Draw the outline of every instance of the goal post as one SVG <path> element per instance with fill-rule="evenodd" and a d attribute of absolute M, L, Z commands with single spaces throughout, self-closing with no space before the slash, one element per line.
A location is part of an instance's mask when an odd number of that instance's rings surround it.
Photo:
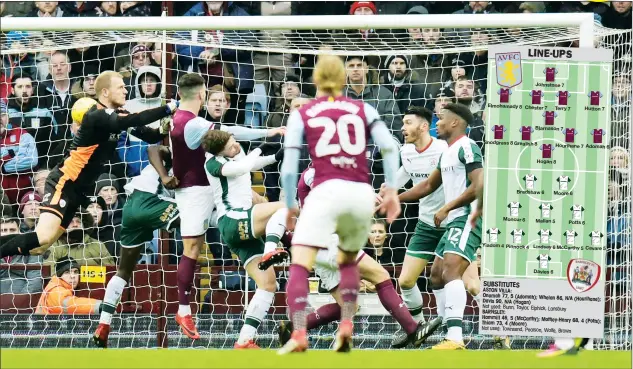
<path fill-rule="evenodd" d="M 433 110 L 442 99 L 456 99 L 454 73 L 464 73 L 469 83 L 466 98 L 479 123 L 471 129 L 483 132 L 475 141 L 484 147 L 485 98 L 487 58 L 481 61 L 476 54 L 494 45 L 542 46 L 565 45 L 614 49 L 614 77 L 631 77 L 630 31 L 608 29 L 596 24 L 592 13 L 525 14 L 477 14 L 342 16 L 164 17 L 34 18 L 4 17 L 0 23 L 1 56 L 12 62 L 3 69 L 15 71 L 27 66 L 19 56 L 34 54 L 36 73 L 32 79 L 43 85 L 51 82 L 46 75 L 48 55 L 55 51 L 71 52 L 73 80 L 81 81 L 79 93 L 91 93 L 84 87 L 95 69 L 126 67 L 128 90 L 143 90 L 133 76 L 141 69 L 134 66 L 135 45 L 144 45 L 147 53 L 158 53 L 146 66 L 160 70 L 161 93 L 158 99 L 175 97 L 177 76 L 192 70 L 200 72 L 211 84 L 223 84 L 231 96 L 227 113 L 234 123 L 257 127 L 284 123 L 283 84 L 299 79 L 300 92 L 311 96 L 310 79 L 303 75 L 314 67 L 308 58 L 325 52 L 342 56 L 352 55 L 379 61 L 370 63 L 368 75 L 376 72 L 380 78 L 367 78 L 366 85 L 389 89 L 391 80 L 388 57 L 404 54 L 412 88 L 419 86 L 424 96 L 388 95 L 389 110 L 380 111 L 395 121 L 402 118 L 401 106 L 418 103 Z M 114 319 L 110 347 L 188 347 L 231 348 L 237 336 L 253 286 L 216 234 L 208 236 L 209 249 L 201 259 L 191 303 L 197 306 L 197 324 L 203 339 L 192 344 L 173 322 L 176 303 L 176 262 L 179 254 L 178 233 L 161 233 L 147 249 L 160 254 L 144 258 L 150 265 L 139 267 L 124 294 L 122 311 Z M 0 309 L 0 347 L 85 347 L 98 321 L 98 316 L 39 316 L 31 311 L 41 293 L 31 292 L 5 300 Z M 610 227 L 612 261 L 607 266 L 605 339 L 595 346 L 600 349 L 631 349 L 631 279 L 633 275 L 630 221 L 631 180 L 613 183 L 618 193 L 615 216 L 630 227 Z M 399 325 L 385 314 L 376 295 L 369 292 L 363 294 L 355 344 L 361 348 L 387 348 Z M 393 277 L 397 278 L 406 246 L 417 223 L 417 205 L 406 205 L 401 219 L 389 229 L 390 235 L 383 243 L 392 250 L 381 261 Z M 630 95 L 613 103 L 611 145 L 627 155 L 631 153 Z M 259 329 L 259 346 L 275 348 L 277 322 L 286 319 L 284 290 L 287 268 L 278 268 L 279 288 L 273 308 Z M 478 332 L 478 305 L 469 297 L 463 330 L 470 339 L 469 349 L 490 349 L 494 341 Z M 116 165 L 107 164 L 103 171 L 121 177 L 121 187 L 135 172 L 133 168 L 147 166 L 146 158 L 125 155 L 143 147 L 135 140 L 118 152 L 125 171 L 117 171 Z M 267 170 L 253 175 L 254 189 L 263 194 L 280 197 L 276 172 Z M 223 65 L 216 69 L 194 63 L 192 56 L 179 53 L 178 44 L 216 52 L 215 60 Z M 430 290 L 429 268 L 420 280 L 425 318 L 434 317 L 435 303 Z M 538 338 L 514 337 L 512 348 L 544 349 L 550 341 Z M 82 281 L 78 295 L 103 299 L 104 283 Z M 331 324 L 313 333 L 318 348 L 328 348 L 335 325 Z M 423 37 L 415 39 L 406 29 L 439 29 L 433 43 Z M 26 115 L 10 103 L 9 120 L 17 125 L 27 121 Z M 20 198 L 27 189 L 16 183 L 12 204 L 18 213 L 23 210 Z M 86 231 L 99 242 L 119 241 L 100 239 L 111 224 L 96 224 L 96 231 Z M 59 111 L 48 105 L 47 94 L 37 101 L 38 107 L 59 117 Z M 34 182 L 44 167 L 37 166 L 20 172 Z M 316 306 L 330 301 L 325 294 L 312 294 L 311 303 Z M 377 30 L 371 38 L 358 37 L 356 30 Z M 49 138 L 51 145 L 70 138 L 61 135 Z M 52 273 L 45 267 L 40 278 L 46 283 Z M 227 58 L 225 51 L 247 56 L 243 59 Z M 107 279 L 114 275 L 114 266 L 107 266 Z M 380 168 L 380 157 L 371 156 L 374 166 Z M 30 125 L 27 130 L 37 136 L 38 128 Z M 435 333 L 428 342 L 435 343 L 441 336 Z M 17 268 L 0 264 L 0 271 Z M 40 156 L 53 156 L 48 152 L 40 152 Z M 9 273 L 8 279 L 21 277 Z"/>

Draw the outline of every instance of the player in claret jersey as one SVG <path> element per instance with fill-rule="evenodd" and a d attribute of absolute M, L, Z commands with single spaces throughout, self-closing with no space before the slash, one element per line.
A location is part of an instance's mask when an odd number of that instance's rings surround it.
<path fill-rule="evenodd" d="M 120 74 L 109 70 L 100 74 L 95 83 L 97 102 L 88 112 L 83 111 L 83 116 L 79 130 L 75 136 L 63 162 L 59 164 L 51 171 L 46 180 L 40 218 L 34 232 L 16 235 L 5 235 L 0 238 L 0 257 L 15 255 L 41 255 L 63 234 L 80 206 L 87 204 L 88 200 L 87 196 L 93 195 L 95 181 L 102 172 L 104 163 L 114 154 L 121 131 L 136 127 L 131 133 L 147 142 L 155 143 L 166 137 L 157 130 L 145 127 L 149 123 L 159 120 L 171 114 L 176 108 L 176 104 L 172 103 L 131 115 L 120 108 L 125 105 L 127 90 Z"/>
<path fill-rule="evenodd" d="M 201 146 L 202 137 L 210 130 L 220 130 L 235 134 L 237 139 L 251 140 L 262 137 L 283 134 L 284 128 L 272 130 L 220 126 L 197 116 L 206 99 L 205 80 L 199 75 L 192 72 L 181 77 L 178 82 L 178 92 L 181 99 L 181 108 L 174 117 L 170 135 L 174 175 L 179 181 L 179 185 L 175 192 L 175 200 L 180 211 L 181 224 L 180 229 L 183 240 L 184 252 L 178 267 L 178 284 L 179 308 L 176 319 L 185 334 L 192 339 L 198 339 L 199 335 L 192 318 L 189 302 L 189 291 L 193 285 L 195 265 L 208 227 L 208 221 L 214 209 L 214 196 L 205 172 L 205 152 Z"/>
<path fill-rule="evenodd" d="M 472 262 L 476 260 L 476 254 L 481 242 L 481 219 L 476 219 L 474 228 L 467 218 L 476 205 L 476 190 L 483 178 L 483 162 L 481 152 L 477 145 L 465 135 L 466 129 L 473 120 L 472 114 L 468 108 L 458 104 L 448 104 L 443 111 L 443 117 L 438 123 L 438 137 L 446 140 L 450 146 L 443 154 L 436 168 L 427 179 L 400 195 L 400 201 L 411 201 L 426 197 L 443 185 L 446 204 L 434 215 L 434 222 L 438 228 L 446 218 L 447 224 L 446 231 L 436 250 L 437 257 L 434 262 L 431 273 L 431 277 L 434 288 L 443 290 L 438 303 L 438 313 L 443 313 L 448 329 L 446 339 L 432 348 L 444 350 L 465 349 L 462 334 L 462 322 L 466 300 L 465 286 L 462 278 Z M 434 276 L 442 276 L 435 281 Z"/>
<path fill-rule="evenodd" d="M 339 253 L 340 288 L 342 301 L 341 320 L 334 345 L 335 351 L 350 351 L 353 328 L 352 320 L 356 310 L 356 303 L 360 281 L 359 272 L 356 262 L 358 252 L 365 245 L 374 211 L 375 194 L 369 183 L 369 170 L 366 155 L 368 141 L 370 136 L 381 149 L 387 186 L 382 206 L 390 223 L 399 215 L 400 207 L 396 190 L 396 174 L 398 162 L 398 148 L 387 128 L 374 108 L 360 101 L 342 97 L 342 90 L 346 82 L 345 68 L 340 58 L 328 55 L 319 57 L 313 76 L 318 91 L 316 99 L 290 114 L 285 145 L 285 156 L 281 176 L 283 188 L 286 194 L 294 194 L 296 190 L 300 149 L 305 137 L 315 171 L 313 188 L 306 202 L 296 226 L 292 242 L 292 260 L 287 290 L 287 300 L 294 329 L 291 339 L 280 349 L 279 354 L 306 350 L 308 345 L 307 334 L 307 315 L 308 276 L 314 264 L 318 249 L 327 249 L 331 241 L 332 234 L 337 233 L 340 238 Z M 294 196 L 286 195 L 286 203 L 289 210 L 288 221 L 290 229 L 294 228 L 294 218 L 299 214 Z"/>

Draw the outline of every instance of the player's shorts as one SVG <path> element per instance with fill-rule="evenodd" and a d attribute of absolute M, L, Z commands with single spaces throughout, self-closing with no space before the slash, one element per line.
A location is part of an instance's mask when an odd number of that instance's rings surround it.
<path fill-rule="evenodd" d="M 218 228 L 223 240 L 228 246 L 231 252 L 237 255 L 239 259 L 245 266 L 256 257 L 263 255 L 264 249 L 264 243 L 262 239 L 254 236 L 253 229 L 252 208 L 248 209 L 234 209 L 228 212 L 218 220 Z"/>
<path fill-rule="evenodd" d="M 295 228 L 292 243 L 294 245 L 310 246 L 320 248 L 328 248 L 331 241 L 331 235 L 335 233 L 341 238 L 339 248 L 344 251 L 353 252 L 361 250 L 366 243 L 374 211 L 375 194 L 370 184 L 334 179 L 322 183 L 313 188 L 306 199 Z"/>
<path fill-rule="evenodd" d="M 322 287 L 328 291 L 334 290 L 340 284 L 340 274 L 337 259 L 339 240 L 338 235 L 334 234 L 331 237 L 331 242 L 327 250 L 323 249 L 319 250 L 317 253 L 314 269 L 316 275 L 320 278 Z M 358 262 L 366 255 L 364 251 L 358 251 L 357 262 Z"/>
<path fill-rule="evenodd" d="M 470 262 L 476 261 L 477 255 L 477 251 L 481 244 L 481 218 L 477 219 L 476 228 L 472 228 L 468 219 L 468 215 L 464 215 L 453 220 L 448 226 L 436 250 L 436 255 L 443 259 L 445 254 L 450 253 L 456 254 L 461 256 Z"/>
<path fill-rule="evenodd" d="M 54 169 L 48 176 L 45 182 L 44 189 L 44 196 L 40 207 L 40 211 L 55 214 L 61 219 L 61 227 L 66 228 L 68 227 L 81 205 L 86 201 L 86 197 L 77 189 L 75 183 L 69 180 L 69 177 L 58 169 Z"/>
<path fill-rule="evenodd" d="M 175 197 L 176 203 L 181 212 L 180 215 L 181 222 L 180 227 L 181 234 L 183 238 L 194 238 L 205 234 L 209 226 L 209 220 L 214 209 L 214 204 L 213 191 L 211 186 L 194 186 L 175 190 Z"/>
<path fill-rule="evenodd" d="M 419 220 L 416 225 L 414 233 L 407 247 L 406 255 L 407 255 L 429 261 L 431 261 L 435 258 L 435 254 L 437 247 L 445 232 L 445 228 L 438 228 L 429 225 Z"/>
<path fill-rule="evenodd" d="M 154 231 L 160 229 L 171 230 L 173 224 L 179 217 L 179 212 L 175 202 L 166 200 L 161 198 L 155 194 L 136 190 L 128 198 L 122 210 L 121 247 L 132 248 L 137 247 L 147 242 L 152 241 Z"/>

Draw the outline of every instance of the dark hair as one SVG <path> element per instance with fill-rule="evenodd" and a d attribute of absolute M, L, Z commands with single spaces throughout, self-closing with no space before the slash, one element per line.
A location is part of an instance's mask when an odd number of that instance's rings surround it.
<path fill-rule="evenodd" d="M 21 68 L 16 68 L 13 75 L 11 82 L 12 87 L 14 87 L 17 80 L 18 79 L 20 79 L 27 78 L 31 80 L 31 84 L 32 86 L 34 82 L 34 78 L 29 74 Z"/>
<path fill-rule="evenodd" d="M 466 124 L 468 126 L 472 125 L 473 121 L 474 121 L 474 117 L 472 113 L 468 107 L 462 104 L 456 103 L 448 103 L 443 109 L 447 110 L 461 118 Z"/>
<path fill-rule="evenodd" d="M 210 130 L 205 133 L 202 142 L 202 146 L 205 151 L 214 155 L 216 155 L 222 151 L 232 136 L 230 133 L 224 131 L 218 130 Z"/>
<path fill-rule="evenodd" d="M 432 121 L 432 117 L 433 115 L 432 111 L 424 107 L 418 106 L 409 106 L 405 113 L 405 115 L 410 115 L 408 114 L 419 116 L 417 117 L 424 119 L 429 125 Z"/>
<path fill-rule="evenodd" d="M 20 222 L 19 222 L 18 218 L 12 217 L 8 217 L 6 218 L 2 218 L 0 219 L 0 223 L 16 223 L 19 227 Z"/>
<path fill-rule="evenodd" d="M 377 225 L 375 224 L 381 225 L 385 228 L 385 232 L 386 230 L 387 232 L 388 228 L 386 221 L 383 219 L 373 218 L 372 221 L 372 225 Z"/>
<path fill-rule="evenodd" d="M 350 61 L 354 59 L 357 59 L 363 62 L 367 63 L 367 59 L 363 56 L 359 55 L 350 55 L 346 56 L 344 61 L 346 62 Z"/>
<path fill-rule="evenodd" d="M 192 97 L 191 94 L 195 88 L 201 87 L 205 85 L 205 81 L 202 76 L 196 73 L 188 73 L 179 78 L 177 84 L 179 93 L 183 99 L 187 99 Z"/>
<path fill-rule="evenodd" d="M 68 53 L 66 51 L 62 50 L 57 50 L 53 52 L 50 57 L 52 58 L 52 56 L 60 54 L 65 56 L 67 64 L 68 63 L 70 63 L 70 58 L 69 60 Z"/>

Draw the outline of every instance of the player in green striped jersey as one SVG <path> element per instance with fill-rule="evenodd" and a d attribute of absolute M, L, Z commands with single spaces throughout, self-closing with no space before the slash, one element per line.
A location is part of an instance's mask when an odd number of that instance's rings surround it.
<path fill-rule="evenodd" d="M 408 191 L 400 195 L 400 202 L 416 200 L 428 196 L 443 184 L 445 200 L 446 204 L 434 214 L 434 220 L 437 228 L 443 221 L 447 221 L 447 229 L 437 249 L 431 277 L 434 288 L 441 290 L 439 294 L 438 313 L 443 314 L 448 328 L 446 339 L 432 348 L 446 350 L 456 350 L 465 348 L 462 335 L 462 322 L 466 300 L 466 290 L 462 278 L 472 262 L 476 260 L 476 254 L 481 242 L 481 219 L 477 220 L 473 228 L 468 220 L 476 198 L 475 189 L 483 179 L 483 159 L 479 147 L 465 135 L 467 128 L 473 121 L 473 115 L 467 107 L 459 104 L 448 104 L 442 111 L 442 117 L 437 124 L 438 137 L 447 141 L 449 148 L 442 154 L 436 170 L 432 172 L 427 180 L 418 184 Z"/>

